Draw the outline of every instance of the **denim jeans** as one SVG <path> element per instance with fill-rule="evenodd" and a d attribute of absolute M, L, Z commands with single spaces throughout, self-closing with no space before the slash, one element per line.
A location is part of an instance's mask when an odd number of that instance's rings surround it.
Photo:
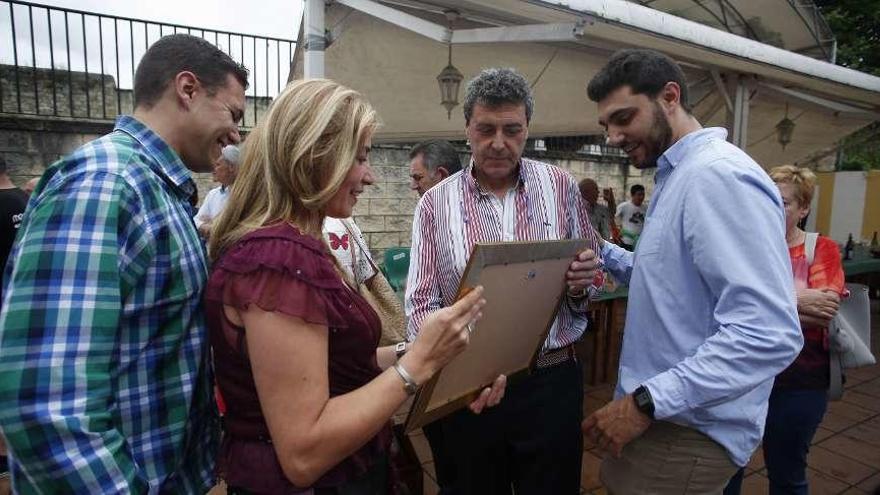
<path fill-rule="evenodd" d="M 821 422 L 827 407 L 827 391 L 823 389 L 774 389 L 770 396 L 768 412 L 763 442 L 763 452 L 769 480 L 769 491 L 771 495 L 784 494 L 807 495 L 809 490 L 806 474 L 806 462 L 810 444 L 818 426 Z M 739 495 L 744 470 L 740 470 L 730 481 L 723 495 Z"/>
<path fill-rule="evenodd" d="M 814 435 L 824 416 L 827 406 L 827 391 L 823 389 L 776 389 L 771 393 L 763 445 L 764 456 L 768 474 L 771 495 L 780 494 L 807 494 L 806 464 L 808 451 Z"/>

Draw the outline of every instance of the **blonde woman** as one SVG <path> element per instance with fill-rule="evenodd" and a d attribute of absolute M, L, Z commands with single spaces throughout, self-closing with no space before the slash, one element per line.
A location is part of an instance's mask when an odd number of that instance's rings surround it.
<path fill-rule="evenodd" d="M 226 208 L 216 222 L 210 245 L 213 268 L 206 293 L 206 315 L 214 352 L 217 382 L 227 405 L 226 434 L 217 465 L 232 493 L 390 494 L 392 481 L 389 472 L 390 417 L 418 384 L 422 384 L 460 352 L 468 342 L 467 325 L 481 316 L 481 289 L 431 316 L 429 327 L 398 360 L 394 347 L 376 348 L 381 329 L 377 315 L 343 274 L 321 238 L 324 217 L 348 218 L 363 189 L 374 181 L 368 158 L 377 120 L 374 110 L 359 93 L 326 79 L 293 82 L 276 98 L 265 119 L 247 139 L 242 166 Z M 503 382 L 486 390 L 472 406 L 475 411 L 497 403 L 503 393 Z"/>
<path fill-rule="evenodd" d="M 812 439 L 826 411 L 830 360 L 828 344 L 828 326 L 838 310 L 840 298 L 846 293 L 843 269 L 838 245 L 830 238 L 818 235 L 812 263 L 808 263 L 805 244 L 806 232 L 799 227 L 809 213 L 815 185 L 815 175 L 808 169 L 786 164 L 769 170 L 770 177 L 778 186 L 785 209 L 786 236 L 797 295 L 798 312 L 805 344 L 794 362 L 776 377 L 770 397 L 762 446 L 771 494 L 807 494 L 806 461 Z M 726 495 L 738 494 L 742 476 L 742 469 L 732 480 L 725 491 Z"/>

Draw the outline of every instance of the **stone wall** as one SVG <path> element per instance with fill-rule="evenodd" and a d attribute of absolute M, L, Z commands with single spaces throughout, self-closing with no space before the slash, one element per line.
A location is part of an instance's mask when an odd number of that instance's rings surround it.
<path fill-rule="evenodd" d="M 39 177 L 48 166 L 85 143 L 111 131 L 113 120 L 120 110 L 130 113 L 132 97 L 130 90 L 117 90 L 114 77 L 103 75 L 22 67 L 17 70 L 10 65 L 0 65 L 0 154 L 6 159 L 11 177 L 16 184 L 22 185 L 31 178 Z M 410 146 L 380 146 L 373 149 L 371 160 L 377 180 L 361 197 L 355 211 L 355 219 L 365 235 L 377 261 L 381 263 L 385 249 L 398 246 L 410 246 L 412 218 L 418 198 L 409 186 L 408 154 Z M 528 151 L 531 156 L 557 165 L 569 171 L 578 180 L 588 176 L 594 178 L 601 187 L 612 187 L 619 202 L 626 199 L 629 185 L 640 181 L 650 192 L 653 180 L 615 158 L 599 157 L 575 160 L 554 158 L 551 151 Z M 248 98 L 243 132 L 247 131 L 258 118 L 262 118 L 271 102 L 268 98 Z M 215 185 L 210 174 L 195 174 L 200 199 Z M 462 160 L 468 160 L 468 154 L 462 154 Z"/>
<path fill-rule="evenodd" d="M 132 112 L 133 105 L 132 89 L 118 89 L 113 76 L 72 71 L 25 67 L 0 64 L 0 115 L 36 116 L 49 118 L 99 120 L 113 121 L 116 115 Z M 243 129 L 249 129 L 264 116 L 271 102 L 272 98 L 247 96 L 244 119 L 242 123 Z"/>
<path fill-rule="evenodd" d="M 36 114 L 51 116 L 93 119 L 112 118 L 120 112 L 129 112 L 131 108 L 131 90 L 120 90 L 117 95 L 115 80 L 112 76 L 64 70 L 38 69 L 8 65 L 0 65 L 0 111 L 9 113 Z"/>
<path fill-rule="evenodd" d="M 377 182 L 365 190 L 355 208 L 354 219 L 365 235 L 377 262 L 382 263 L 385 249 L 397 246 L 409 246 L 411 242 L 412 217 L 419 197 L 409 188 L 408 147 L 400 146 L 378 146 L 373 148 L 370 159 Z M 653 187 L 653 169 L 644 172 L 628 165 L 614 162 L 547 158 L 536 151 L 532 157 L 558 166 L 569 171 L 577 181 L 587 177 L 595 179 L 600 187 L 611 187 L 618 203 L 628 199 L 628 190 L 631 185 L 639 183 L 645 186 L 649 197 Z M 463 154 L 462 158 L 466 160 L 468 155 Z"/>
<path fill-rule="evenodd" d="M 40 119 L 16 117 L 0 115 L 0 153 L 6 161 L 9 174 L 13 182 L 21 186 L 30 179 L 40 177 L 48 166 L 70 153 L 82 145 L 111 131 L 113 126 L 110 122 L 89 121 L 83 120 L 76 122 L 44 118 Z M 201 199 L 213 185 L 211 174 L 193 174 L 198 185 Z"/>
<path fill-rule="evenodd" d="M 377 182 L 365 191 L 355 209 L 355 220 L 365 235 L 378 262 L 382 262 L 385 249 L 398 246 L 410 246 L 411 240 L 412 217 L 419 196 L 410 189 L 408 162 L 409 146 L 378 146 L 371 152 L 371 161 Z M 21 186 L 29 179 L 40 176 L 47 166 L 85 143 L 110 131 L 113 127 L 109 122 L 81 121 L 76 122 L 48 119 L 0 117 L 0 153 L 6 160 L 12 180 Z M 642 172 L 625 164 L 598 161 L 553 159 L 553 158 L 534 157 L 555 164 L 567 170 L 578 180 L 587 177 L 594 178 L 601 187 L 612 187 L 619 202 L 627 198 L 624 192 L 633 183 L 642 183 L 650 191 L 653 185 L 652 172 Z M 200 198 L 204 198 L 207 191 L 216 186 L 209 174 L 195 174 Z M 462 153 L 462 159 L 466 161 L 467 155 Z"/>
<path fill-rule="evenodd" d="M 46 167 L 83 144 L 111 131 L 113 118 L 120 112 L 131 112 L 132 90 L 118 90 L 113 76 L 61 70 L 37 69 L 0 65 L 0 154 L 6 159 L 13 182 L 20 185 L 42 174 Z M 365 235 L 377 261 L 382 264 L 384 252 L 388 247 L 409 246 L 411 242 L 412 215 L 419 197 L 409 187 L 408 153 L 411 146 L 379 146 L 374 148 L 371 158 L 377 182 L 363 194 L 355 210 L 355 219 Z M 619 158 L 582 155 L 584 159 L 558 159 L 550 151 L 528 151 L 527 156 L 555 164 L 569 171 L 576 180 L 592 176 L 601 187 L 613 187 L 618 202 L 628 199 L 628 187 L 637 182 L 646 186 L 649 196 L 653 185 L 651 176 L 620 162 Z M 243 129 L 244 133 L 264 115 L 271 102 L 269 98 L 248 97 Z M 216 185 L 209 174 L 194 174 L 201 198 Z M 545 140 L 550 148 L 567 142 L 578 149 L 583 143 L 569 138 L 557 139 L 550 138 Z M 463 153 L 463 162 L 469 156 Z"/>
<path fill-rule="evenodd" d="M 111 131 L 116 116 L 121 113 L 132 113 L 132 90 L 117 88 L 113 76 L 63 70 L 37 69 L 0 64 L 0 153 L 6 159 L 10 175 L 16 183 L 22 185 L 32 178 L 39 177 L 46 167 L 83 144 Z M 271 102 L 270 98 L 248 96 L 242 128 L 244 133 L 264 116 Z M 213 186 L 210 174 L 196 174 L 195 179 L 199 186 L 200 198 Z"/>

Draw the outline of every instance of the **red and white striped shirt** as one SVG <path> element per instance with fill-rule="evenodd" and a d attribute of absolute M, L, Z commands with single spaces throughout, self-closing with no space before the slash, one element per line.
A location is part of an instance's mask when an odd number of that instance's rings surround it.
<path fill-rule="evenodd" d="M 576 183 L 569 173 L 555 166 L 521 158 L 517 185 L 508 191 L 503 200 L 491 193 L 483 191 L 472 175 L 473 159 L 467 168 L 449 177 L 426 192 L 418 203 L 413 224 L 411 258 L 406 291 L 405 308 L 409 323 L 407 332 L 408 340 L 414 340 L 424 319 L 432 312 L 452 304 L 474 243 L 493 242 L 587 238 L 589 247 L 598 253 L 598 246 Z M 577 341 L 586 329 L 586 298 L 578 301 L 566 298 L 544 344 L 543 352 L 563 347 Z"/>

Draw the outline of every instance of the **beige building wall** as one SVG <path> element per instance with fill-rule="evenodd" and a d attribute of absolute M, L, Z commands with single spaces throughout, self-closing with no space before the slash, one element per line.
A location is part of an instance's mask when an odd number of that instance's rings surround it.
<path fill-rule="evenodd" d="M 410 189 L 408 161 L 409 146 L 397 145 L 378 145 L 371 153 L 371 161 L 376 177 L 376 183 L 365 191 L 356 207 L 354 217 L 365 236 L 377 262 L 383 263 L 384 252 L 388 247 L 410 246 L 413 214 L 418 200 L 417 194 Z M 52 125 L 36 122 L 29 128 L 22 128 L 20 121 L 16 129 L 0 128 L 0 152 L 7 161 L 11 178 L 17 184 L 22 185 L 31 178 L 40 176 L 51 163 L 68 154 L 83 144 L 111 130 L 110 123 L 91 125 L 76 124 Z M 635 183 L 641 183 L 646 187 L 649 197 L 653 186 L 653 170 L 643 172 L 627 165 L 603 161 L 542 159 L 568 170 L 577 181 L 590 176 L 602 187 L 612 187 L 618 204 L 628 198 L 628 188 Z M 210 189 L 217 186 L 210 174 L 194 174 L 201 202 Z M 463 161 L 468 159 L 468 155 L 462 154 Z"/>

